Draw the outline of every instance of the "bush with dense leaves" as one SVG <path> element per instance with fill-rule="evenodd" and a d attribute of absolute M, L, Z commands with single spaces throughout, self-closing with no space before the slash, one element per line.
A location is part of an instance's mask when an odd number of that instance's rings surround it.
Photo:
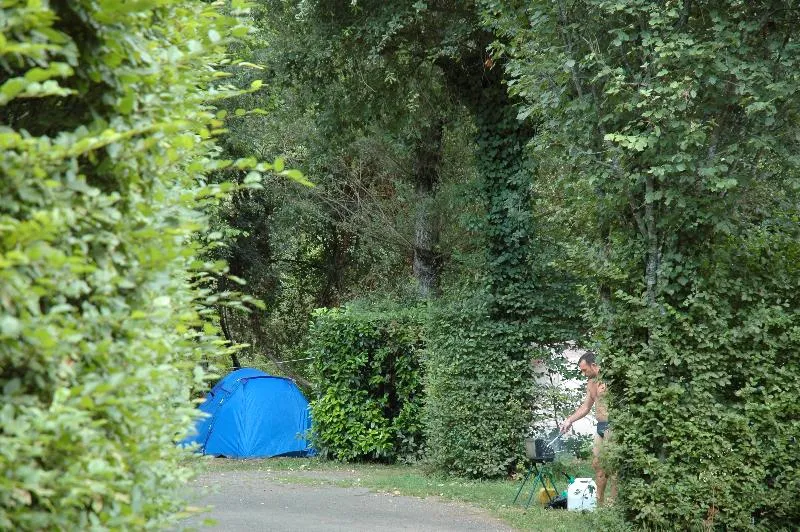
<path fill-rule="evenodd" d="M 618 313 L 621 322 L 607 353 L 615 358 L 608 375 L 619 383 L 615 404 L 625 403 L 626 407 L 615 409 L 615 424 L 631 428 L 622 436 L 616 467 L 624 482 L 621 497 L 627 507 L 637 508 L 638 519 L 667 524 L 665 517 L 679 511 L 686 523 L 705 523 L 741 529 L 755 523 L 760 530 L 788 530 L 800 517 L 800 506 L 796 496 L 800 491 L 800 454 L 796 451 L 800 435 L 800 381 L 796 373 L 800 358 L 800 233 L 786 228 L 754 229 L 747 235 L 730 239 L 726 245 L 719 245 L 697 270 L 692 292 L 676 303 L 664 304 L 658 313 L 648 312 L 643 302 L 631 299 L 625 310 Z M 641 325 L 648 324 L 652 336 L 646 348 L 635 343 Z"/>
<path fill-rule="evenodd" d="M 379 460 L 383 461 L 412 460 L 418 457 L 422 449 L 422 427 L 421 412 L 423 395 L 419 352 L 421 347 L 422 321 L 417 311 L 366 312 L 347 307 L 336 309 L 322 309 L 316 312 L 309 334 L 309 356 L 313 357 L 312 378 L 319 395 L 311 401 L 315 445 L 322 455 L 341 460 Z"/>
<path fill-rule="evenodd" d="M 191 387 L 202 384 L 204 373 L 197 364 L 223 349 L 208 318 L 209 293 L 199 287 L 214 267 L 199 260 L 194 235 L 206 226 L 199 207 L 226 187 L 205 187 L 203 173 L 233 163 L 214 160 L 212 138 L 222 126 L 206 103 L 233 90 L 213 85 L 219 76 L 212 65 L 222 60 L 230 37 L 246 35 L 248 29 L 210 4 L 192 1 L 128 2 L 25 2 L 12 0 L 3 4 L 0 31 L 0 273 L 0 529 L 33 530 L 146 529 L 168 524 L 185 503 L 174 492 L 185 483 L 189 471 L 178 466 L 182 452 L 174 444 L 192 425 Z M 255 169 L 251 160 L 238 165 Z"/>
<path fill-rule="evenodd" d="M 519 117 L 534 120 L 539 130 L 530 145 L 537 155 L 536 188 L 548 207 L 548 216 L 574 231 L 563 247 L 569 262 L 586 279 L 587 313 L 599 344 L 604 379 L 608 384 L 621 491 L 614 507 L 630 525 L 647 529 L 793 530 L 800 517 L 798 459 L 800 384 L 795 371 L 800 361 L 798 288 L 800 139 L 796 133 L 800 110 L 800 36 L 796 11 L 786 3 L 769 4 L 726 0 L 703 2 L 667 2 L 599 0 L 571 3 L 543 1 L 505 2 L 489 0 L 486 19 L 505 40 L 494 48 L 505 57 L 511 91 L 523 99 Z"/>
<path fill-rule="evenodd" d="M 469 301 L 439 308 L 432 313 L 426 333 L 425 382 L 426 395 L 424 417 L 428 460 L 435 469 L 472 477 L 497 477 L 509 474 L 522 456 L 523 437 L 530 420 L 530 393 L 533 381 L 530 361 L 531 353 L 522 328 L 515 324 L 490 319 L 488 309 L 479 302 Z"/>

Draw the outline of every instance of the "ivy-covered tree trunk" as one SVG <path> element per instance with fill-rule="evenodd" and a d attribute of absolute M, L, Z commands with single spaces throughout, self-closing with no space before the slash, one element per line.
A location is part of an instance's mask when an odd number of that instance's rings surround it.
<path fill-rule="evenodd" d="M 535 228 L 533 219 L 530 174 L 526 169 L 525 146 L 532 136 L 531 130 L 516 119 L 516 112 L 505 93 L 505 87 L 497 80 L 494 85 L 482 90 L 475 113 L 478 131 L 477 142 L 480 155 L 479 166 L 483 181 L 484 200 L 486 204 L 486 222 L 488 266 L 486 274 L 488 290 L 493 300 L 494 318 L 523 324 L 531 319 L 530 311 L 536 306 L 537 292 L 541 287 L 537 286 L 533 271 L 535 267 Z"/>
<path fill-rule="evenodd" d="M 521 456 L 524 435 L 533 421 L 532 394 L 534 387 L 532 359 L 550 356 L 550 348 L 577 338 L 579 334 L 579 305 L 572 280 L 551 264 L 553 249 L 538 233 L 534 218 L 530 163 L 525 147 L 533 135 L 532 129 L 518 120 L 516 110 L 502 82 L 501 69 L 491 70 L 480 53 L 463 57 L 459 63 L 443 63 L 450 89 L 471 111 L 476 125 L 477 165 L 480 175 L 485 213 L 481 229 L 487 242 L 485 271 L 481 272 L 485 285 L 483 294 L 436 310 L 431 319 L 428 341 L 431 355 L 427 360 L 426 422 L 431 459 L 441 469 L 477 477 L 495 477 L 511 474 Z"/>

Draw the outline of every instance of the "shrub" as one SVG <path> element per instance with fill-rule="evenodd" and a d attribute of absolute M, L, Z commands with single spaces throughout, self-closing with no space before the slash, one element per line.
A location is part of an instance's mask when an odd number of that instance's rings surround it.
<path fill-rule="evenodd" d="M 421 344 L 421 320 L 415 311 L 371 312 L 343 308 L 339 309 L 320 309 L 315 314 L 309 335 L 309 356 L 314 357 L 311 376 L 318 396 L 311 403 L 315 445 L 322 455 L 341 460 L 370 460 L 393 461 L 400 459 L 411 460 L 418 456 L 422 448 L 422 423 L 420 415 L 423 396 L 419 355 Z"/>
<path fill-rule="evenodd" d="M 248 32 L 231 18 L 220 15 L 211 4 L 192 1 L 124 2 L 25 2 L 12 0 L 3 4 L 0 40 L 0 151 L 0 389 L 0 529 L 31 530 L 142 529 L 161 527 L 172 520 L 183 504 L 174 489 L 183 486 L 189 472 L 178 466 L 182 453 L 174 444 L 193 423 L 189 387 L 201 384 L 204 376 L 196 362 L 221 350 L 213 327 L 207 320 L 206 294 L 195 285 L 211 267 L 194 259 L 198 250 L 192 236 L 205 226 L 199 203 L 222 190 L 202 185 L 204 171 L 228 164 L 212 160 L 210 137 L 221 125 L 204 102 L 230 91 L 209 86 L 217 76 L 211 65 L 222 59 L 228 36 Z"/>
<path fill-rule="evenodd" d="M 798 342 L 798 178 L 800 167 L 798 135 L 800 61 L 797 18 L 792 10 L 774 9 L 767 18 L 760 4 L 736 1 L 694 2 L 611 2 L 599 0 L 571 4 L 536 1 L 525 11 L 501 2 L 492 2 L 490 22 L 506 40 L 496 51 L 507 59 L 510 91 L 524 100 L 519 115 L 535 121 L 538 131 L 530 146 L 537 159 L 535 191 L 544 195 L 540 204 L 576 236 L 563 240 L 570 262 L 586 280 L 587 314 L 599 345 L 619 457 L 620 496 L 615 507 L 631 525 L 646 529 L 795 529 L 800 515 L 796 446 L 799 435 Z"/>
<path fill-rule="evenodd" d="M 572 452 L 576 458 L 583 460 L 589 460 L 592 456 L 592 451 L 594 436 L 591 434 L 575 434 L 574 436 L 565 438 L 563 439 L 564 448 Z"/>
<path fill-rule="evenodd" d="M 427 330 L 425 364 L 425 387 L 426 395 L 424 416 L 428 458 L 435 468 L 452 473 L 474 477 L 496 477 L 508 474 L 522 456 L 523 436 L 530 417 L 530 394 L 532 379 L 530 360 L 531 352 L 526 347 L 524 329 L 515 324 L 491 319 L 485 306 L 479 303 L 469 302 L 441 307 L 432 313 Z"/>
<path fill-rule="evenodd" d="M 800 245 L 796 227 L 788 230 L 777 228 L 754 229 L 745 237 L 731 237 L 726 244 L 720 244 L 693 273 L 694 285 L 677 305 L 663 305 L 664 313 L 649 313 L 631 302 L 622 316 L 607 371 L 614 384 L 613 405 L 617 407 L 615 440 L 620 443 L 618 465 L 621 482 L 620 498 L 631 522 L 646 520 L 654 526 L 690 528 L 698 524 L 729 529 L 792 530 L 800 518 L 800 506 L 796 496 L 800 491 L 800 454 L 796 451 L 800 433 L 800 381 L 795 373 L 800 364 L 800 268 Z M 632 343 L 637 334 L 634 324 L 649 325 L 652 332 L 648 347 Z"/>

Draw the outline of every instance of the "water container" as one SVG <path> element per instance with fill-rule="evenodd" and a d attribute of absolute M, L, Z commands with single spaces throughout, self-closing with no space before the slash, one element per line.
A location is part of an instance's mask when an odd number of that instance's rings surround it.
<path fill-rule="evenodd" d="M 567 499 L 567 509 L 571 511 L 592 511 L 596 506 L 596 484 L 592 478 L 575 478 L 568 488 Z"/>

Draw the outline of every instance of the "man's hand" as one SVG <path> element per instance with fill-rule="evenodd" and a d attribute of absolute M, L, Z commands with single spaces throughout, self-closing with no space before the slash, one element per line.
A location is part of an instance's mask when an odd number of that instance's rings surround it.
<path fill-rule="evenodd" d="M 564 434 L 569 430 L 572 425 L 572 421 L 566 420 L 560 427 L 560 434 Z"/>

